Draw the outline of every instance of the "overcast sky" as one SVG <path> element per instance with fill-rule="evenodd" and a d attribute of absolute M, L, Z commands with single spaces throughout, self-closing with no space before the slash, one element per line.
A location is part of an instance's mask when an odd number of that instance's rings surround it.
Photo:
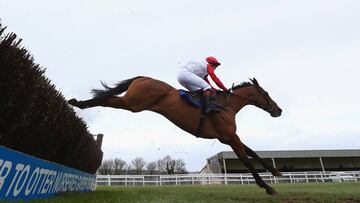
<path fill-rule="evenodd" d="M 89 99 L 90 89 L 100 87 L 100 79 L 110 84 L 135 76 L 144 75 L 165 81 L 176 88 L 181 88 L 176 79 L 180 65 L 189 60 L 201 60 L 210 55 L 216 56 L 222 64 L 215 72 L 227 87 L 247 80 L 254 76 L 283 110 L 283 116 L 274 119 L 267 113 L 255 107 L 245 107 L 237 116 L 238 134 L 244 143 L 255 150 L 351 149 L 360 149 L 360 79 L 360 0 L 342 0 L 246 1 L 240 0 L 228 1 L 192 0 L 182 1 L 134 1 L 90 1 L 0 0 L 0 17 L 8 32 L 15 32 L 38 63 L 46 69 L 46 75 L 67 98 Z M 185 160 L 188 171 L 201 170 L 210 156 L 232 149 L 218 141 L 197 138 L 181 130 L 160 115 L 147 111 L 134 114 L 128 111 L 98 107 L 86 110 L 76 110 L 87 122 L 90 132 L 94 134 L 101 133 L 105 135 L 103 142 L 104 159 L 117 157 L 129 162 L 136 157 L 142 157 L 147 161 L 155 161 L 167 155 Z"/>

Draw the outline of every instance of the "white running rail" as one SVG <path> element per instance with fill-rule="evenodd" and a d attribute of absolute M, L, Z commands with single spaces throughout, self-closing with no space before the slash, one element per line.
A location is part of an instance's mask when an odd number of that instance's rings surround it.
<path fill-rule="evenodd" d="M 253 177 L 249 172 L 244 174 L 186 174 L 164 175 L 97 175 L 96 181 L 97 185 L 120 186 L 136 186 L 159 185 L 157 186 L 166 185 L 195 185 L 218 184 L 252 184 L 256 182 Z M 353 181 L 356 182 L 360 181 L 360 171 L 349 171 L 323 172 L 315 171 L 313 172 L 284 172 L 282 177 L 275 177 L 270 174 L 272 173 L 259 173 L 265 182 L 270 183 L 312 183 L 335 182 Z"/>

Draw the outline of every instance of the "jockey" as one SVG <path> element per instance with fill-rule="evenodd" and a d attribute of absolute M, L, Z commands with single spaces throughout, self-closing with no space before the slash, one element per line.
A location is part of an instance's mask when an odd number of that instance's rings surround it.
<path fill-rule="evenodd" d="M 217 67 L 221 65 L 215 57 L 209 56 L 205 60 L 200 62 L 196 61 L 189 61 L 183 68 L 182 66 L 177 78 L 179 83 L 190 91 L 193 92 L 198 91 L 202 89 L 205 100 L 205 114 L 212 112 L 220 112 L 214 105 L 210 103 L 211 89 L 216 89 L 212 86 L 207 78 L 208 74 L 218 87 L 227 92 L 228 90 L 218 78 L 214 72 Z"/>

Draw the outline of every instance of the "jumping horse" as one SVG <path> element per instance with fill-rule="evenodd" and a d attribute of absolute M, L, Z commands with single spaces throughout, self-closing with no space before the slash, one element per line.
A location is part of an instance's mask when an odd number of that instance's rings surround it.
<path fill-rule="evenodd" d="M 250 162 L 248 156 L 251 157 L 258 162 L 275 176 L 282 176 L 281 172 L 261 159 L 256 153 L 242 142 L 236 133 L 235 115 L 246 105 L 253 105 L 266 111 L 273 117 L 277 117 L 281 115 L 282 110 L 271 98 L 267 92 L 261 87 L 255 78 L 249 80 L 252 82 L 245 82 L 231 88 L 230 94 L 219 92 L 217 98 L 219 104 L 224 108 L 221 112 L 206 115 L 201 133 L 197 135 L 198 126 L 201 115 L 201 109 L 188 104 L 185 100 L 180 97 L 179 91 L 166 83 L 149 77 L 139 76 L 118 83 L 115 87 L 110 87 L 103 83 L 105 90 L 95 89 L 92 90 L 93 98 L 89 100 L 79 101 L 74 98 L 68 101 L 68 103 L 81 109 L 84 109 L 98 106 L 115 108 L 128 110 L 132 112 L 139 112 L 145 110 L 149 110 L 160 114 L 185 131 L 196 136 L 209 139 L 217 139 L 222 143 L 229 145 L 243 163 L 250 171 L 259 186 L 265 189 L 268 194 L 273 195 L 278 193 L 274 189 L 262 180 Z M 122 92 L 126 92 L 123 96 L 119 96 Z"/>

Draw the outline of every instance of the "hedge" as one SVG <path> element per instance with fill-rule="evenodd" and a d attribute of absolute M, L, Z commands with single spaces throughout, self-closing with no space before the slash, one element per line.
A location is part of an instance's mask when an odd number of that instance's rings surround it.
<path fill-rule="evenodd" d="M 89 132 L 85 123 L 81 118 L 77 117 L 73 109 L 68 104 L 64 97 L 44 75 L 45 69 L 34 63 L 34 59 L 31 55 L 25 48 L 20 46 L 21 39 L 17 39 L 17 35 L 13 33 L 4 35 L 5 28 L 2 28 L 0 23 L 0 130 L 0 144 L 7 147 L 50 161 L 58 163 L 90 173 L 95 173 L 102 160 L 102 155 L 101 146 L 97 145 L 93 137 Z"/>

